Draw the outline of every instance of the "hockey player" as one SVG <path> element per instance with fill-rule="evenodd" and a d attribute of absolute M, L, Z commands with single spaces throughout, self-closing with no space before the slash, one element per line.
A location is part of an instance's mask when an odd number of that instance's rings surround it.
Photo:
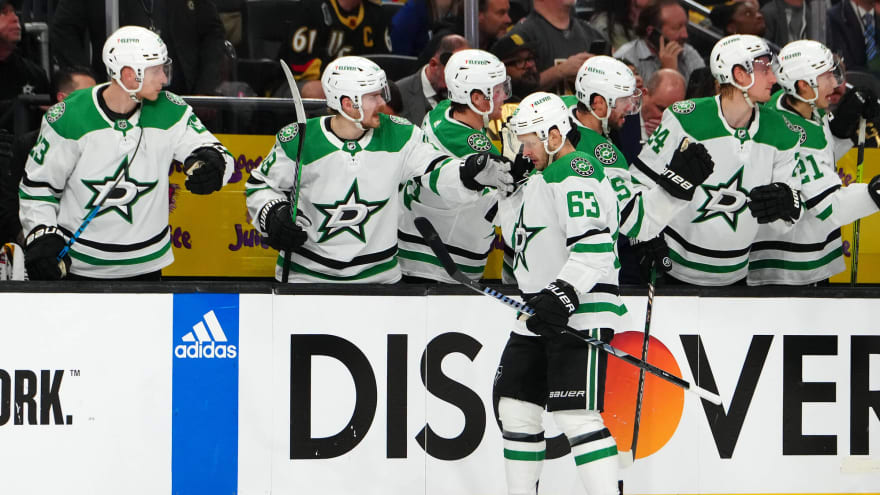
<path fill-rule="evenodd" d="M 40 136 L 28 159 L 20 188 L 20 218 L 26 237 L 26 268 L 31 280 L 55 280 L 64 278 L 68 271 L 75 278 L 117 279 L 130 278 L 159 279 L 160 269 L 173 262 L 169 226 L 168 168 L 174 159 L 184 162 L 187 189 L 196 194 L 208 194 L 221 188 L 233 174 L 234 162 L 230 154 L 202 124 L 187 104 L 177 95 L 161 90 L 168 82 L 171 64 L 165 45 L 158 35 L 145 28 L 127 25 L 113 33 L 104 44 L 102 56 L 111 80 L 105 84 L 75 92 L 47 111 L 42 122 Z M 60 263 L 56 258 L 91 210 L 106 197 L 103 206 Z"/>
<path fill-rule="evenodd" d="M 500 397 L 498 410 L 503 432 L 504 454 L 509 494 L 535 494 L 545 452 L 542 412 L 546 408 L 569 440 L 579 477 L 590 495 L 617 495 L 618 465 L 616 444 L 599 414 L 602 409 L 606 356 L 573 336 L 561 333 L 567 324 L 585 335 L 609 341 L 627 311 L 619 296 L 615 241 L 618 235 L 618 198 L 605 173 L 604 167 L 593 155 L 577 151 L 569 138 L 572 127 L 568 108 L 560 97 L 547 93 L 533 93 L 522 100 L 509 124 L 523 145 L 523 154 L 533 162 L 536 170 L 513 196 L 501 201 L 502 227 L 506 243 L 514 248 L 514 273 L 526 302 L 536 313 L 525 322 L 517 321 L 503 352 L 496 377 L 495 391 Z"/>
<path fill-rule="evenodd" d="M 496 190 L 487 191 L 478 200 L 463 207 L 452 205 L 417 181 L 411 179 L 406 186 L 399 236 L 401 268 L 405 276 L 455 284 L 414 227 L 413 218 L 421 216 L 427 217 L 439 231 L 450 253 L 462 272 L 475 279 L 482 277 L 494 237 L 498 199 Z M 503 102 L 510 95 L 510 83 L 503 63 L 490 53 L 480 50 L 470 49 L 457 52 L 451 56 L 445 67 L 445 80 L 448 90 L 448 99 L 442 101 L 426 116 L 422 128 L 428 141 L 444 153 L 457 157 L 464 157 L 476 153 L 500 154 L 486 134 L 485 124 L 488 119 L 495 119 L 500 115 Z M 520 159 L 518 178 L 527 172 Z"/>
<path fill-rule="evenodd" d="M 788 44 L 780 51 L 777 78 L 783 89 L 775 93 L 767 105 L 777 110 L 790 125 L 800 133 L 801 144 L 797 170 L 801 185 L 801 199 L 805 211 L 802 218 L 792 229 L 783 232 L 768 226 L 760 226 L 757 243 L 752 246 L 749 257 L 748 285 L 778 284 L 805 285 L 821 281 L 845 270 L 840 227 L 877 211 L 880 200 L 880 177 L 875 177 L 869 184 L 855 183 L 843 188 L 836 170 L 836 161 L 852 147 L 851 135 L 859 117 L 866 114 L 870 118 L 878 113 L 876 97 L 869 90 L 861 89 L 844 101 L 831 126 L 827 112 L 834 88 L 844 83 L 843 73 L 831 51 L 822 44 L 811 40 L 798 40 Z M 759 212 L 758 223 L 774 219 L 774 205 L 754 201 L 752 208 Z M 775 186 L 763 186 L 752 191 L 753 198 L 766 188 L 772 196 Z"/>
<path fill-rule="evenodd" d="M 638 114 L 641 107 L 641 92 L 636 86 L 636 79 L 626 64 L 607 56 L 595 56 L 587 60 L 579 69 L 575 82 L 576 97 L 565 97 L 573 108 L 572 112 L 580 137 L 576 146 L 578 150 L 592 155 L 603 164 L 608 178 L 617 195 L 620 212 L 620 230 L 623 235 L 639 243 L 636 249 L 639 253 L 640 263 L 649 271 L 652 263 L 660 274 L 670 269 L 668 250 L 663 239 L 658 236 L 669 221 L 683 206 L 683 202 L 660 187 L 649 188 L 633 182 L 625 156 L 609 138 L 609 130 L 620 128 L 626 115 Z M 706 156 L 703 173 L 695 179 L 705 179 L 712 171 L 712 161 Z M 675 163 L 670 165 L 670 169 L 678 175 L 676 167 L 684 164 Z M 700 180 L 693 185 L 699 186 Z"/>
<path fill-rule="evenodd" d="M 257 229 L 268 238 L 269 245 L 280 251 L 291 250 L 290 282 L 331 282 L 394 283 L 400 279 L 397 237 L 399 209 L 398 186 L 418 176 L 423 187 L 451 202 L 460 204 L 477 200 L 486 186 L 510 192 L 513 183 L 508 164 L 484 154 L 473 154 L 465 160 L 452 159 L 423 140 L 423 133 L 404 119 L 387 116 L 376 111 L 388 100 L 388 88 L 384 71 L 371 61 L 360 57 L 343 57 L 330 62 L 322 77 L 322 84 L 332 116 L 309 119 L 306 128 L 308 145 L 303 147 L 301 157 L 297 157 L 298 131 L 296 125 L 289 125 L 279 132 L 273 148 L 258 168 L 253 170 L 247 184 L 247 206 Z M 297 223 L 291 219 L 292 205 L 286 194 L 293 189 L 297 190 Z M 283 256 L 279 256 L 276 277 L 280 280 Z M 301 178 L 297 177 L 298 164 L 302 171 Z"/>
<path fill-rule="evenodd" d="M 292 71 L 298 80 L 318 80 L 322 72 L 329 62 L 340 56 L 382 53 L 389 53 L 391 49 L 385 11 L 380 2 L 372 0 L 306 0 L 302 2 L 302 13 L 290 25 L 288 41 L 282 44 L 278 57 L 290 65 Z"/>
<path fill-rule="evenodd" d="M 777 183 L 789 193 L 779 198 L 783 206 L 780 219 L 790 222 L 796 221 L 800 211 L 796 192 L 800 187 L 800 180 L 795 173 L 799 134 L 793 132 L 777 112 L 755 105 L 770 100 L 772 85 L 777 81 L 770 66 L 774 56 L 763 39 L 748 34 L 724 37 L 714 46 L 709 60 L 712 73 L 722 88 L 719 96 L 677 102 L 664 112 L 661 124 L 649 138 L 635 162 L 634 178 L 643 184 L 666 183 L 665 189 L 688 203 L 670 222 L 664 233 L 672 263 L 671 275 L 678 280 L 697 285 L 717 286 L 733 284 L 747 277 L 749 250 L 758 230 L 758 222 L 747 210 L 750 191 L 757 186 Z M 697 180 L 689 169 L 664 170 L 673 154 L 686 141 L 702 143 L 714 161 L 714 171 L 705 181 Z"/>

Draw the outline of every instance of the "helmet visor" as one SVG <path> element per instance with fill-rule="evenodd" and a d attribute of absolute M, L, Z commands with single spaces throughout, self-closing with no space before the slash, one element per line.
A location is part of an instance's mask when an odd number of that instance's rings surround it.
<path fill-rule="evenodd" d="M 512 95 L 512 89 L 511 80 L 509 75 L 504 82 L 496 85 L 493 88 L 493 95 L 501 95 L 502 101 L 509 99 Z"/>
<path fill-rule="evenodd" d="M 834 54 L 833 61 L 833 66 L 830 72 L 834 78 L 835 88 L 845 83 L 846 79 L 845 74 L 845 69 L 840 56 Z"/>
<path fill-rule="evenodd" d="M 634 115 L 640 112 L 642 104 L 642 93 L 640 89 L 635 88 L 633 94 L 629 96 L 617 98 L 615 101 L 615 109 L 619 110 L 624 115 Z"/>
<path fill-rule="evenodd" d="M 172 81 L 172 76 L 173 72 L 172 67 L 172 60 L 169 56 L 162 65 L 162 69 L 167 80 L 165 86 L 170 86 Z"/>

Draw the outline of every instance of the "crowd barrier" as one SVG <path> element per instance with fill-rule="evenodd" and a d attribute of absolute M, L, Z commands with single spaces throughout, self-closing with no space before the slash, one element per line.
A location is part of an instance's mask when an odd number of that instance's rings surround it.
<path fill-rule="evenodd" d="M 275 287 L 268 283 L 164 283 L 158 284 L 0 283 L 0 446 L 0 492 L 14 494 L 264 494 L 501 495 L 506 493 L 501 438 L 493 407 L 492 383 L 514 314 L 493 300 L 446 286 Z M 627 494 L 714 494 L 877 493 L 880 482 L 880 333 L 874 309 L 878 292 L 866 288 L 817 290 L 707 289 L 661 287 L 655 300 L 649 361 L 721 396 L 724 404 L 716 407 L 651 376 L 647 379 L 637 459 L 632 467 L 620 471 Z M 630 445 L 638 373 L 627 364 L 610 358 L 604 417 L 623 451 Z M 549 417 L 544 418 L 548 445 L 539 494 L 582 494 L 564 438 Z M 646 297 L 628 288 L 624 296 L 631 322 L 617 333 L 612 344 L 639 356 Z"/>

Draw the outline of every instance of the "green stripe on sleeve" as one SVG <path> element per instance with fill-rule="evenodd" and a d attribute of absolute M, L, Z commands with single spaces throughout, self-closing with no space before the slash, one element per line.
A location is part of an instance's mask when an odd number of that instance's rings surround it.
<path fill-rule="evenodd" d="M 164 255 L 171 247 L 170 239 L 164 246 L 154 253 L 135 258 L 125 259 L 104 259 L 91 256 L 78 252 L 73 249 L 69 251 L 71 257 L 88 264 L 100 266 L 123 265 L 132 265 L 144 263 L 157 259 Z"/>
<path fill-rule="evenodd" d="M 575 461 L 578 466 L 599 460 L 605 458 L 618 455 L 617 446 L 611 446 L 609 447 L 592 452 L 583 454 L 575 457 Z"/>
<path fill-rule="evenodd" d="M 542 461 L 545 459 L 546 453 L 544 450 L 535 452 L 521 451 L 517 451 L 508 449 L 504 449 L 504 458 L 509 460 L 530 461 Z"/>
<path fill-rule="evenodd" d="M 32 196 L 24 192 L 23 190 L 19 189 L 19 198 L 22 199 L 29 200 L 42 201 L 57 204 L 59 204 L 59 200 L 53 196 Z"/>
<path fill-rule="evenodd" d="M 603 243 L 601 244 L 575 244 L 573 247 L 573 252 L 578 253 L 594 253 L 613 252 L 614 246 L 612 243 Z"/>
<path fill-rule="evenodd" d="M 748 264 L 748 260 L 733 265 L 721 266 L 711 265 L 703 263 L 695 262 L 684 259 L 679 253 L 670 248 L 669 251 L 669 255 L 672 260 L 681 265 L 695 270 L 712 273 L 729 273 L 734 272 L 746 267 Z"/>

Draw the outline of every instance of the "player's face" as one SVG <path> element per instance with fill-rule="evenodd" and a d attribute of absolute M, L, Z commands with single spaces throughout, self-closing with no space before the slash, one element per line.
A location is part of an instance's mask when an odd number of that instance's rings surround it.
<path fill-rule="evenodd" d="M 752 101 L 763 103 L 769 101 L 773 86 L 777 80 L 771 66 L 771 62 L 770 57 L 765 56 L 754 60 L 753 65 L 754 84 L 748 91 L 749 96 Z"/>
<path fill-rule="evenodd" d="M 378 91 L 366 94 L 361 97 L 361 108 L 363 121 L 361 123 L 364 128 L 377 128 L 379 125 L 379 113 L 385 107 L 386 101 L 382 91 Z"/>
<path fill-rule="evenodd" d="M 511 85 L 509 77 L 506 82 L 501 84 L 496 85 L 493 89 L 493 110 L 489 117 L 494 120 L 502 118 L 502 109 L 504 102 L 511 96 Z"/>
<path fill-rule="evenodd" d="M 830 71 L 820 75 L 817 79 L 818 86 L 817 93 L 817 97 L 815 103 L 816 107 L 822 109 L 826 109 L 830 106 L 833 94 L 838 84 L 838 80 L 832 72 Z"/>
<path fill-rule="evenodd" d="M 516 136 L 523 147 L 523 156 L 530 159 L 534 165 L 536 170 L 542 170 L 546 168 L 548 164 L 549 157 L 544 148 L 543 142 L 539 139 L 535 133 Z"/>
<path fill-rule="evenodd" d="M 629 115 L 635 115 L 641 110 L 642 102 L 642 93 L 637 89 L 633 95 L 629 97 L 618 98 L 615 102 L 615 107 L 613 108 L 609 117 L 609 124 L 612 128 L 619 129 L 624 123 L 625 117 Z"/>
<path fill-rule="evenodd" d="M 170 61 L 166 64 L 154 66 L 146 68 L 144 72 L 143 83 L 141 90 L 138 94 L 139 98 L 155 101 L 158 97 L 159 93 L 165 85 L 169 83 Z"/>

